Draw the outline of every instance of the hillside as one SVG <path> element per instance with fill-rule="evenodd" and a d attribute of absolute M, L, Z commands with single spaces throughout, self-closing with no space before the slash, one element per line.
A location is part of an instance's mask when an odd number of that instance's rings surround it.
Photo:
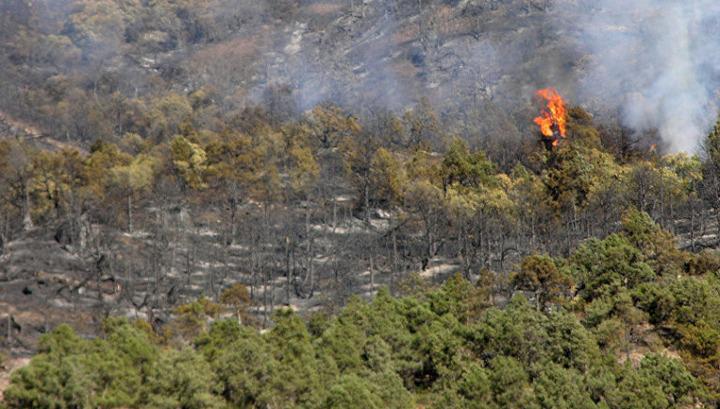
<path fill-rule="evenodd" d="M 484 2 L 470 1 L 310 1 L 276 0 L 263 2 L 214 0 L 201 2 L 163 1 L 144 6 L 140 1 L 92 1 L 31 2 L 12 0 L 3 5 L 4 22 L 1 106 L 11 114 L 42 124 L 56 137 L 88 141 L 121 136 L 125 132 L 159 135 L 161 125 L 155 124 L 170 107 L 161 107 L 164 95 L 203 96 L 208 103 L 196 121 L 216 131 L 245 106 L 265 105 L 279 121 L 327 101 L 353 111 L 391 109 L 400 112 L 417 104 L 423 96 L 440 109 L 444 121 L 455 133 L 484 146 L 519 140 L 528 129 L 532 91 L 551 84 L 600 113 L 616 107 L 608 98 L 606 107 L 575 89 L 586 72 L 587 52 L 578 48 L 569 30 L 578 36 L 582 29 L 558 22 L 576 21 L 589 6 L 560 2 L 517 0 Z M 183 115 L 178 105 L 173 115 Z"/>
<path fill-rule="evenodd" d="M 538 0 L 4 0 L 0 5 L 0 389 L 7 407 L 208 408 L 595 408 L 599 409 L 715 407 L 720 401 L 718 362 L 720 355 L 720 126 L 716 106 L 719 72 L 714 48 L 720 7 L 704 0 L 698 3 Z"/>

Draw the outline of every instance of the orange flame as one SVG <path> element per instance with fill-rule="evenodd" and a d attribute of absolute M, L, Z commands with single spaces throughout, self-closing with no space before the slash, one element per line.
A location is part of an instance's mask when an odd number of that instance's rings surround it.
<path fill-rule="evenodd" d="M 552 146 L 558 146 L 559 139 L 555 132 L 565 139 L 567 130 L 567 113 L 564 100 L 554 88 L 547 88 L 537 91 L 537 95 L 546 100 L 547 102 L 546 108 L 542 111 L 540 116 L 536 117 L 534 121 L 540 128 L 541 134 L 547 138 L 553 138 Z"/>

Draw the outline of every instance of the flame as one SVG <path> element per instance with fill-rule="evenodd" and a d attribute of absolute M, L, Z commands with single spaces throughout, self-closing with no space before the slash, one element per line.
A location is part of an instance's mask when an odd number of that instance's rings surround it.
<path fill-rule="evenodd" d="M 539 116 L 533 120 L 538 125 L 543 136 L 554 139 L 552 145 L 557 147 L 559 139 L 555 132 L 565 139 L 567 131 L 567 113 L 564 100 L 555 88 L 548 88 L 537 91 L 537 95 L 547 101 L 547 104 Z"/>

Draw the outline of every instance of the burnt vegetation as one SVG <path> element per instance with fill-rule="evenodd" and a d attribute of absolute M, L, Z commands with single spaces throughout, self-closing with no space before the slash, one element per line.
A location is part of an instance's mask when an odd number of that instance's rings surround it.
<path fill-rule="evenodd" d="M 546 104 L 541 98 L 516 99 L 517 91 L 547 80 L 535 59 L 502 75 L 470 58 L 501 31 L 521 42 L 546 30 L 532 22 L 550 8 L 546 2 L 365 1 L 40 1 L 8 0 L 0 3 L 0 341 L 7 356 L 0 355 L 0 367 L 20 354 L 37 353 L 29 365 L 15 372 L 0 407 L 17 408 L 246 408 L 668 408 L 715 407 L 720 401 L 720 147 L 720 121 L 697 154 L 666 153 L 655 131 L 637 132 L 622 127 L 612 115 L 595 118 L 585 108 Z M 552 60 L 574 59 L 554 33 L 543 33 L 544 51 Z M 313 63 L 332 67 L 319 74 Z"/>

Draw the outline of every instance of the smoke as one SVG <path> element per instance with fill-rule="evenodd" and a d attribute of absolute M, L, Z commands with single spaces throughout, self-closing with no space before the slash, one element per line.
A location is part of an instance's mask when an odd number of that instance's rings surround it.
<path fill-rule="evenodd" d="M 366 16 L 368 26 L 354 34 L 346 36 L 336 34 L 339 28 L 352 32 L 352 19 L 339 19 L 331 23 L 333 29 L 325 28 L 331 33 L 324 33 L 319 43 L 333 44 L 329 46 L 320 46 L 312 43 L 318 39 L 308 32 L 301 33 L 307 26 L 301 23 L 292 34 L 293 39 L 299 50 L 296 54 L 291 52 L 287 62 L 284 67 L 285 75 L 295 87 L 299 106 L 303 111 L 323 102 L 330 102 L 351 107 L 359 111 L 369 106 L 375 106 L 393 109 L 399 109 L 409 104 L 412 98 L 407 95 L 414 84 L 403 84 L 395 70 L 393 55 L 403 51 L 393 44 L 392 38 L 398 28 L 397 18 L 380 3 L 373 8 L 367 7 Z M 347 13 L 354 14 L 348 9 Z"/>
<path fill-rule="evenodd" d="M 506 133 L 509 120 L 522 132 L 533 125 L 530 118 L 536 113 L 530 102 L 535 89 L 554 86 L 575 103 L 582 103 L 601 118 L 609 111 L 638 132 L 658 129 L 668 151 L 695 151 L 716 118 L 720 70 L 720 3 L 715 0 L 545 0 L 541 1 L 503 0 L 493 2 L 434 0 L 371 1 L 217 0 L 199 2 L 191 7 L 146 5 L 142 2 L 108 2 L 116 6 L 105 8 L 90 0 L 42 0 L 41 30 L 69 37 L 86 58 L 60 67 L 64 72 L 79 74 L 93 84 L 110 70 L 121 81 L 119 88 L 132 97 L 151 95 L 165 86 L 188 91 L 209 84 L 230 111 L 245 104 L 262 103 L 267 90 L 280 84 L 293 90 L 283 95 L 302 112 L 328 100 L 357 111 L 373 105 L 401 111 L 426 96 L 452 125 L 486 138 L 490 128 Z M 496 115 L 485 115 L 480 107 L 493 105 L 507 117 L 498 127 Z"/>
<path fill-rule="evenodd" d="M 720 39 L 719 35 L 720 4 L 713 0 L 592 0 L 578 6 L 575 11 L 586 17 L 575 20 L 579 43 L 590 59 L 581 87 L 585 98 L 612 103 L 616 101 L 625 125 L 638 131 L 658 130 L 667 150 L 695 152 L 717 117 L 717 90 L 720 85 Z"/>

